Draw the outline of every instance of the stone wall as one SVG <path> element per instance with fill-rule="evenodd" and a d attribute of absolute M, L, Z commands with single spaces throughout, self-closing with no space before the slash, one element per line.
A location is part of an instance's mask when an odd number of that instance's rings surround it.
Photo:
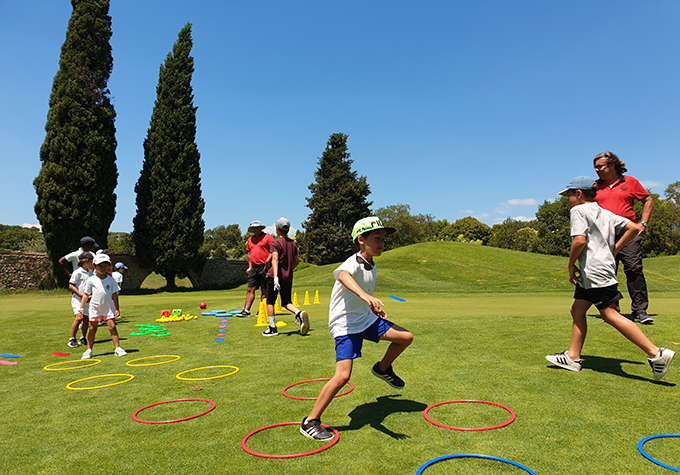
<path fill-rule="evenodd" d="M 47 253 L 27 253 L 14 251 L 0 250 L 0 290 L 10 290 L 21 289 L 32 290 L 56 288 L 57 285 L 51 270 L 49 259 Z"/>
<path fill-rule="evenodd" d="M 44 253 L 28 253 L 0 250 L 0 290 L 26 289 L 30 290 L 56 288 L 56 281 L 51 270 L 48 255 Z M 208 260 L 200 274 L 192 273 L 188 276 L 193 285 L 194 289 L 220 289 L 236 287 L 246 282 L 246 273 L 247 263 L 243 261 L 228 261 Z M 138 290 L 151 271 L 140 267 L 135 256 L 116 254 L 113 258 L 113 263 L 122 262 L 129 268 L 124 275 L 122 290 Z"/>

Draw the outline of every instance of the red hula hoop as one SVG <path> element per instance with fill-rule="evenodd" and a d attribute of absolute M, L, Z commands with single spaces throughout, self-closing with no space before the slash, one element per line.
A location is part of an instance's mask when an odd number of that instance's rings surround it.
<path fill-rule="evenodd" d="M 131 418 L 137 422 L 149 424 L 162 424 L 179 422 L 188 420 L 196 418 L 206 414 L 214 409 L 216 406 L 215 402 L 205 399 L 200 399 L 193 398 L 189 399 L 182 399 L 170 400 L 157 403 L 146 406 L 134 412 Z M 207 410 L 201 413 L 191 416 L 184 418 L 172 420 L 160 421 L 150 421 L 139 419 L 137 416 L 137 414 L 147 409 L 158 405 L 177 402 L 182 402 L 184 401 L 201 401 L 210 403 L 211 407 Z"/>
<path fill-rule="evenodd" d="M 282 390 L 282 394 L 286 397 L 296 400 L 316 400 L 319 398 L 313 397 L 297 397 L 289 395 L 286 391 L 290 388 L 294 386 L 306 383 L 320 381 L 329 381 L 331 378 L 320 378 L 314 379 L 294 383 L 286 387 Z M 354 385 L 349 381 L 346 383 L 351 387 L 347 391 L 335 395 L 334 398 L 340 397 L 348 394 L 354 390 Z"/>
<path fill-rule="evenodd" d="M 488 401 L 474 400 L 454 400 L 452 401 L 448 401 L 437 403 L 426 408 L 423 413 L 424 416 L 427 421 L 436 426 L 452 430 L 465 431 L 478 431 L 498 429 L 506 426 L 512 423 L 516 419 L 516 415 L 514 411 L 508 407 L 498 403 Z M 511 418 L 506 422 L 494 426 L 478 428 L 462 428 L 447 426 L 433 421 L 428 415 L 429 410 L 435 407 L 446 404 L 450 404 L 452 403 L 478 403 L 491 405 L 499 407 L 507 411 L 511 414 Z"/>
<path fill-rule="evenodd" d="M 301 425 L 301 422 L 287 422 L 283 423 L 280 423 L 267 426 L 254 430 L 243 438 L 241 445 L 245 452 L 251 455 L 264 458 L 279 459 L 285 459 L 301 457 L 315 454 L 328 449 L 337 443 L 339 438 L 339 433 L 336 429 L 324 424 L 320 424 L 325 428 L 330 429 L 334 432 L 335 436 L 330 443 L 320 448 L 313 451 L 303 453 L 286 455 L 272 455 L 255 452 L 249 449 L 246 445 L 246 441 L 255 434 L 264 430 L 276 427 L 290 425 Z"/>

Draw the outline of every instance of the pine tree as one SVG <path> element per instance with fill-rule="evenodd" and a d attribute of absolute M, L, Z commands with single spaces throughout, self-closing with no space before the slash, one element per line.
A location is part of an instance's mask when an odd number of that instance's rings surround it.
<path fill-rule="evenodd" d="M 316 183 L 310 184 L 311 197 L 307 199 L 307 206 L 311 211 L 307 221 L 303 223 L 305 230 L 301 253 L 309 262 L 320 265 L 342 261 L 355 251 L 351 238 L 351 230 L 356 221 L 369 215 L 372 202 L 367 201 L 370 189 L 365 176 L 358 177 L 356 172 L 351 170 L 352 161 L 346 144 L 348 136 L 341 133 L 334 133 L 329 139 L 324 152 L 319 160 L 319 167 L 315 173 Z"/>
<path fill-rule="evenodd" d="M 55 275 L 60 285 L 68 286 L 68 277 L 58 266 L 59 258 L 77 248 L 81 237 L 92 236 L 102 246 L 106 246 L 108 230 L 115 216 L 116 197 L 115 192 L 118 174 L 116 164 L 115 113 L 107 87 L 113 64 L 110 42 L 112 34 L 108 0 L 71 0 L 73 10 L 62 47 L 58 71 L 54 77 L 46 125 L 46 138 L 40 150 L 41 170 L 33 183 L 38 197 L 34 208 L 43 232 Z"/>
<path fill-rule="evenodd" d="M 134 221 L 133 241 L 135 245 L 137 257 L 141 264 L 165 277 L 168 287 L 174 287 L 176 275 L 187 275 L 199 265 L 199 250 L 203 241 L 204 229 L 203 213 L 205 205 L 201 195 L 200 176 L 200 155 L 195 141 L 196 131 L 196 108 L 193 104 L 192 76 L 194 69 L 194 62 L 190 54 L 193 44 L 191 36 L 191 24 L 187 24 L 180 32 L 171 52 L 160 67 L 157 95 L 144 145 L 144 161 L 139 180 L 135 186 L 137 211 Z"/>

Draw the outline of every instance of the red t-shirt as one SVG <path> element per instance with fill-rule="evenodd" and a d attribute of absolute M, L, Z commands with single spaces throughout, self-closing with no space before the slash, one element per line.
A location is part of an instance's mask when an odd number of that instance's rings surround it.
<path fill-rule="evenodd" d="M 271 253 L 278 252 L 278 275 L 280 280 L 287 281 L 292 281 L 293 277 L 294 264 L 295 258 L 298 254 L 297 249 L 296 242 L 287 237 L 281 236 L 271 242 Z M 273 268 L 270 267 L 266 277 L 273 277 Z"/>
<path fill-rule="evenodd" d="M 597 180 L 598 190 L 595 200 L 601 207 L 619 216 L 625 217 L 633 222 L 637 222 L 633 208 L 635 200 L 641 200 L 650 195 L 638 180 L 630 176 L 622 176 L 611 185 L 607 185 L 601 180 Z"/>
<path fill-rule="evenodd" d="M 270 244 L 273 240 L 272 236 L 266 233 L 262 233 L 259 237 L 253 235 L 248 239 L 246 249 L 249 254 L 250 261 L 252 265 L 264 265 L 270 253 Z"/>

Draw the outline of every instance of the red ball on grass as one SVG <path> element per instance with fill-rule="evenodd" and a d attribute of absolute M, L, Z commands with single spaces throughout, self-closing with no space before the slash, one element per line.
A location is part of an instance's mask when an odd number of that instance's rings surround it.
<path fill-rule="evenodd" d="M 199 306 L 201 309 L 205 309 L 207 306 L 208 305 L 204 302 L 200 302 Z"/>

